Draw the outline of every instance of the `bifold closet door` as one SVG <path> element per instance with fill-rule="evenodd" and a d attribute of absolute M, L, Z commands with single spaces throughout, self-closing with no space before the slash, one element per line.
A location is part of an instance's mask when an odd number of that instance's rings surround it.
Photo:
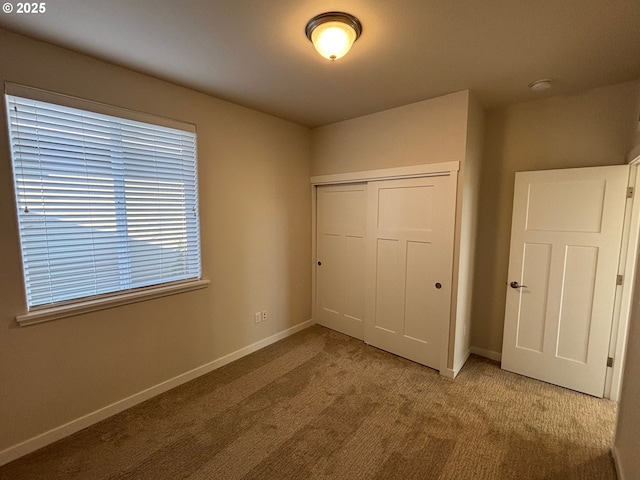
<path fill-rule="evenodd" d="M 435 369 L 443 368 L 442 359 L 447 347 L 450 313 L 455 210 L 455 178 L 448 175 L 422 178 L 373 182 L 368 183 L 366 251 L 366 311 L 365 342 Z"/>
<path fill-rule="evenodd" d="M 361 183 L 335 186 L 321 186 L 317 188 L 317 213 L 316 217 L 317 233 L 317 287 L 315 320 L 322 325 L 362 340 L 364 336 L 365 292 L 365 238 L 366 230 L 367 184 Z"/>

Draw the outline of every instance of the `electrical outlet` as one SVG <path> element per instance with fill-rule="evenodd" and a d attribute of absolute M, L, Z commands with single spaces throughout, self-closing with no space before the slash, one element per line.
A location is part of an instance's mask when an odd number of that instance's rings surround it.
<path fill-rule="evenodd" d="M 265 311 L 262 311 L 262 321 L 267 321 L 268 317 L 266 309 Z"/>
<path fill-rule="evenodd" d="M 254 321 L 256 324 L 261 322 L 263 318 L 262 317 L 262 313 L 260 312 L 256 312 L 254 315 Z"/>

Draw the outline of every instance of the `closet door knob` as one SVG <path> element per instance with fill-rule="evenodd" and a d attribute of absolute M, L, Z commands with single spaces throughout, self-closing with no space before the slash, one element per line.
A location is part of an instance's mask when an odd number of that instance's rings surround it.
<path fill-rule="evenodd" d="M 437 289 L 441 289 L 442 286 L 441 283 L 440 284 L 439 282 L 435 284 L 435 288 Z"/>
<path fill-rule="evenodd" d="M 529 288 L 525 285 L 518 285 L 520 284 L 516 281 L 512 281 L 510 284 L 511 288 L 515 289 L 522 288 Z"/>
<path fill-rule="evenodd" d="M 317 263 L 318 266 L 321 266 L 322 264 L 321 260 L 320 262 L 319 260 Z"/>

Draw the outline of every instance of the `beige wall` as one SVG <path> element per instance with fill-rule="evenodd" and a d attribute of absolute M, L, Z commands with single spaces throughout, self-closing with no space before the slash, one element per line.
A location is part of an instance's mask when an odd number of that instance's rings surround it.
<path fill-rule="evenodd" d="M 511 106 L 487 112 L 485 134 L 485 143 L 481 181 L 480 208 L 473 307 L 472 345 L 495 352 L 501 352 L 510 237 L 514 176 L 516 171 L 538 170 L 619 164 L 624 164 L 626 156 L 632 146 L 637 124 L 640 89 L 640 82 L 628 82 L 593 90 L 572 96 L 559 96 Z"/>
<path fill-rule="evenodd" d="M 121 68 L 0 30 L 0 81 L 11 81 L 197 124 L 203 272 L 212 284 L 206 289 L 26 327 L 17 327 L 14 316 L 25 311 L 18 239 L 4 108 L 0 120 L 0 345 L 0 451 L 153 386 L 311 318 L 310 297 L 310 133 L 308 129 Z M 257 326 L 253 322 L 253 312 L 266 309 L 270 320 Z"/>
<path fill-rule="evenodd" d="M 460 234 L 457 249 L 459 251 L 458 278 L 454 283 L 458 284 L 457 301 L 454 314 L 455 323 L 452 322 L 452 331 L 450 335 L 450 349 L 453 353 L 453 363 L 455 371 L 459 369 L 468 356 L 470 345 L 472 314 L 473 289 L 477 235 L 478 204 L 484 135 L 484 111 L 477 98 L 474 94 L 470 94 L 468 112 L 465 159 L 460 172 L 459 186 L 462 190 L 462 195 L 459 195 L 458 213 Z"/>
<path fill-rule="evenodd" d="M 314 129 L 312 133 L 312 175 L 320 175 L 353 172 L 450 161 L 464 161 L 466 144 L 465 145 L 468 100 L 468 92 L 464 91 L 349 120 Z"/>

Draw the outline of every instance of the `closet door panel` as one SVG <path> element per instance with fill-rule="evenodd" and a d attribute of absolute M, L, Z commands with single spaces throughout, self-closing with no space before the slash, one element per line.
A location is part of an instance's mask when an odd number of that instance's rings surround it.
<path fill-rule="evenodd" d="M 429 311 L 430 306 L 437 303 L 437 292 L 429 285 L 434 285 L 436 280 L 435 273 L 431 267 L 435 262 L 432 244 L 427 242 L 408 241 L 407 245 L 406 276 L 406 289 L 404 299 L 404 308 L 405 316 L 404 335 L 417 341 L 426 343 L 437 335 L 433 322 L 424 321 L 425 313 Z"/>
<path fill-rule="evenodd" d="M 398 241 L 385 239 L 377 239 L 376 260 L 375 258 L 377 272 L 375 290 L 375 310 L 381 313 L 374 319 L 375 327 L 393 333 L 397 332 L 401 328 L 399 314 L 398 316 L 399 295 L 401 289 L 397 287 L 402 281 L 398 267 L 399 263 L 399 250 Z"/>
<path fill-rule="evenodd" d="M 365 290 L 365 245 L 366 223 L 366 183 L 332 186 L 322 186 L 317 188 L 317 260 L 319 264 L 316 269 L 316 306 L 314 316 L 316 323 L 360 339 L 364 338 Z"/>
<path fill-rule="evenodd" d="M 354 236 L 346 236 L 345 241 L 345 271 L 344 294 L 344 305 L 343 312 L 346 318 L 356 321 L 362 322 L 365 310 L 365 277 L 364 273 L 365 263 L 365 241 L 364 237 Z"/>
<path fill-rule="evenodd" d="M 436 369 L 443 368 L 442 359 L 448 344 L 448 329 L 450 314 L 453 249 L 453 231 L 455 215 L 455 179 L 447 175 L 423 178 L 369 182 L 368 187 L 367 214 L 367 285 L 365 341 L 372 345 Z"/>

